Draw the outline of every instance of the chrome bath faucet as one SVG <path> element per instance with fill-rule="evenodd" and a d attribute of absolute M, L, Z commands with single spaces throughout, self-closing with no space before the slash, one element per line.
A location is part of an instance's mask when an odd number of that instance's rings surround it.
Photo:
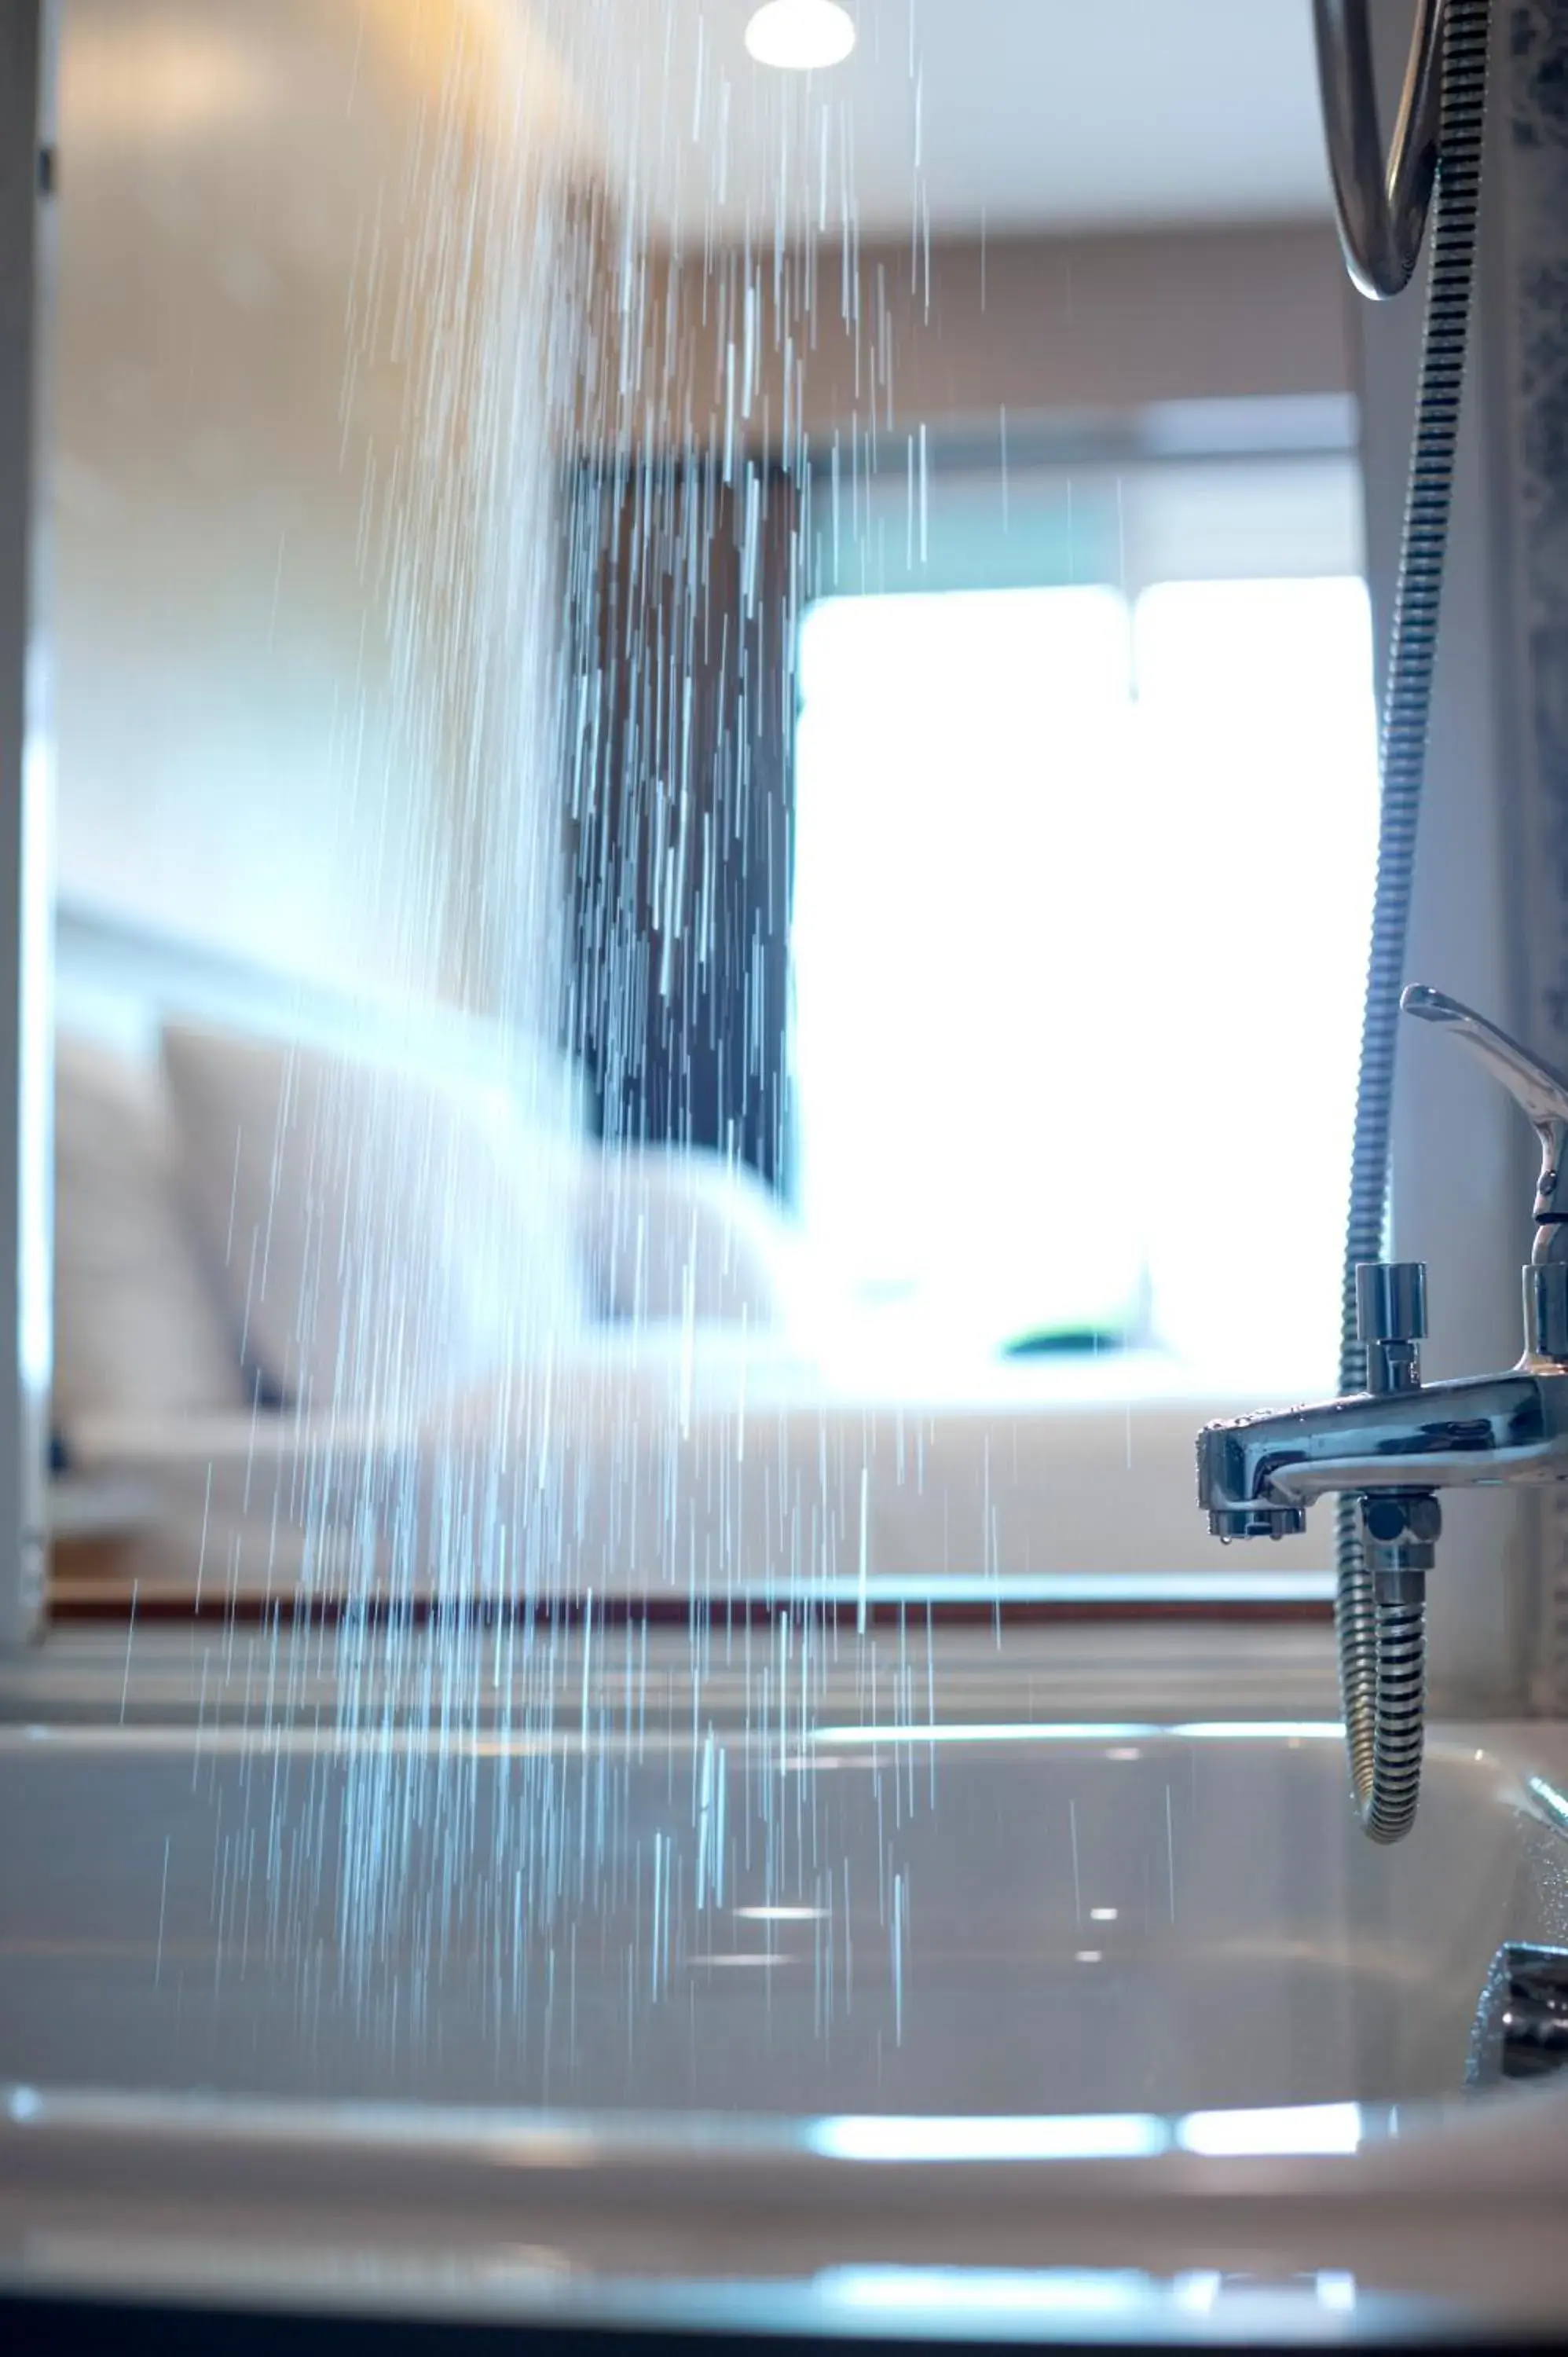
<path fill-rule="evenodd" d="M 1523 1271 L 1524 1350 L 1509 1372 L 1425 1384 L 1421 1380 L 1419 1347 L 1426 1330 L 1424 1266 L 1418 1263 L 1363 1263 L 1356 1273 L 1357 1326 L 1368 1357 L 1365 1391 L 1325 1403 L 1209 1425 L 1198 1438 L 1198 1500 L 1220 1540 L 1299 1534 L 1312 1499 L 1328 1491 L 1357 1497 L 1365 1559 L 1380 1599 L 1415 1601 L 1433 1564 L 1442 1520 L 1437 1492 L 1446 1488 L 1568 1480 L 1568 1178 L 1563 1175 L 1568 1142 L 1568 1083 L 1487 1020 L 1435 989 L 1412 985 L 1400 1002 L 1404 1012 L 1441 1026 L 1464 1043 L 1510 1092 L 1537 1128 L 1541 1146 L 1533 1254 Z"/>

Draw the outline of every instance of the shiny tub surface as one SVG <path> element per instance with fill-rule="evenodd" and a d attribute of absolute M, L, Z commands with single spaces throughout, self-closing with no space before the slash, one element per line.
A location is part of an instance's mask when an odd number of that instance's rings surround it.
<path fill-rule="evenodd" d="M 1458 2091 L 1477 1996 L 1503 1940 L 1568 1938 L 1568 1843 L 1540 1785 L 1475 1741 L 1434 1743 L 1417 1834 L 1391 1853 L 1368 1846 L 1350 1819 L 1335 1728 L 897 1723 L 874 1722 L 541 1736 L 497 1729 L 443 1741 L 406 1731 L 10 1729 L 0 1740 L 0 2079 L 47 2087 L 647 2112 L 1073 2114 L 1409 2100 Z"/>
<path fill-rule="evenodd" d="M 961 1682 L 845 1667 L 811 1697 L 792 1674 L 667 1686 L 600 1661 L 550 1703 L 434 1736 L 428 1706 L 379 1714 L 334 1703 L 126 1724 L 14 1723 L 0 1734 L 0 2276 L 16 2283 L 510 2314 L 1015 2331 L 1075 2330 L 1109 2303 L 1129 2330 L 1165 2330 L 1268 2292 L 1262 2330 L 1384 2328 L 1391 2319 L 1568 2315 L 1568 2108 L 1559 2089 L 1463 2092 L 1476 1998 L 1504 1941 L 1568 1942 L 1568 1745 L 1552 1730 L 1477 1727 L 1435 1737 L 1417 1834 L 1392 1853 L 1366 1845 L 1349 1815 L 1337 1727 L 1161 1714 L 1076 1725 L 1040 1717 L 1024 1658 L 975 1710 Z"/>

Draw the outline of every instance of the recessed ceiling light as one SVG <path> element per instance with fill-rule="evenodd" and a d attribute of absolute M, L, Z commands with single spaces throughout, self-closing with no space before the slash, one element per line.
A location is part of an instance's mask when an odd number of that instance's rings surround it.
<path fill-rule="evenodd" d="M 789 70 L 811 70 L 832 67 L 848 57 L 855 45 L 856 28 L 846 9 L 835 0 L 768 0 L 753 14 L 746 28 L 745 41 L 751 57 L 763 65 Z"/>

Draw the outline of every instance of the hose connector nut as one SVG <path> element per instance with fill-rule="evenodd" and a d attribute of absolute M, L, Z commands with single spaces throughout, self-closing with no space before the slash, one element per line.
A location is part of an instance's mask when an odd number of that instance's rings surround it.
<path fill-rule="evenodd" d="M 1434 1568 L 1442 1525 L 1441 1503 L 1434 1492 L 1387 1490 L 1367 1493 L 1360 1499 L 1360 1523 L 1366 1557 L 1379 1601 L 1416 1603 L 1423 1598 L 1425 1576 Z"/>

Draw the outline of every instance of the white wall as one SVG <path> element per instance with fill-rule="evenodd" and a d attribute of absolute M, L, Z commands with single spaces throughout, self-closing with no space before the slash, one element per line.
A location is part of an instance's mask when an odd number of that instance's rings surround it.
<path fill-rule="evenodd" d="M 527 931 L 533 846 L 525 838 L 528 702 L 541 685 L 519 654 L 559 607 L 513 530 L 550 481 L 530 316 L 545 248 L 529 250 L 552 134 L 513 90 L 504 141 L 485 111 L 503 107 L 506 61 L 462 47 L 486 17 L 481 0 L 70 0 L 63 55 L 56 441 L 51 485 L 58 564 L 59 891 L 70 902 L 346 989 L 428 992 L 471 1002 L 503 996 L 483 878 Z M 505 612 L 513 660 L 498 674 L 491 617 Z"/>

